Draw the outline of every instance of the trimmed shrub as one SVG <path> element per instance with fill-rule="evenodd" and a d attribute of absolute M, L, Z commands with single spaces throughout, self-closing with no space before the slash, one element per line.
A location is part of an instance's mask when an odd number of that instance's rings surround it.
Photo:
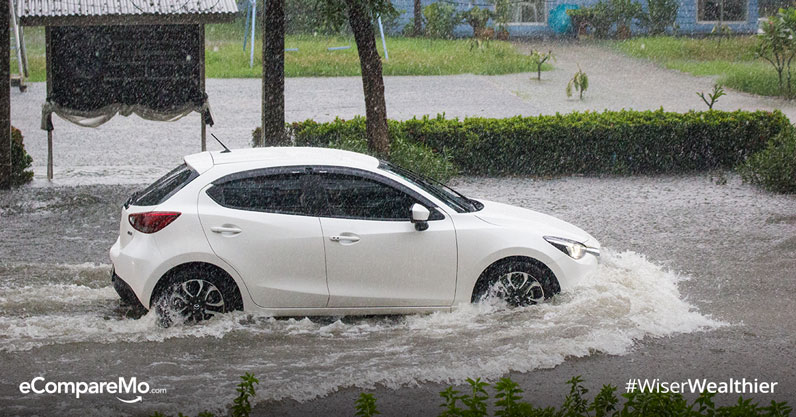
<path fill-rule="evenodd" d="M 33 171 L 26 171 L 32 165 L 32 157 L 25 151 L 23 140 L 23 136 L 20 130 L 12 126 L 11 129 L 11 162 L 12 166 L 11 181 L 11 186 L 19 186 L 27 183 L 31 181 L 33 177 Z"/>
<path fill-rule="evenodd" d="M 780 112 L 717 112 L 672 113 L 659 111 L 616 111 L 576 113 L 502 119 L 468 118 L 464 120 L 426 117 L 399 122 L 390 121 L 391 137 L 404 139 L 410 143 L 421 143 L 453 163 L 461 174 L 490 175 L 535 175 L 542 176 L 576 174 L 617 174 L 621 175 L 671 173 L 734 167 L 756 152 L 764 148 L 769 140 L 789 125 L 788 119 Z M 291 130 L 298 144 L 313 146 L 346 142 L 351 136 L 364 142 L 364 121 L 360 119 L 321 124 L 311 121 L 292 124 Z"/>
<path fill-rule="evenodd" d="M 588 175 L 624 175 L 677 173 L 734 168 L 765 148 L 770 140 L 791 127 L 788 119 L 780 111 L 726 112 L 717 111 L 677 113 L 658 111 L 615 111 L 575 113 L 501 119 L 477 118 L 445 119 L 443 115 L 403 121 L 388 121 L 392 140 L 390 160 L 399 165 L 442 181 L 458 173 L 468 175 L 520 175 L 547 176 L 579 174 Z M 289 124 L 288 131 L 292 143 L 298 146 L 332 147 L 367 153 L 365 118 L 355 118 L 347 121 L 339 119 L 328 123 L 320 123 L 310 120 Z"/>
<path fill-rule="evenodd" d="M 760 186 L 770 191 L 785 193 L 796 193 L 796 131 L 792 129 L 787 129 L 769 142 L 766 148 L 751 156 L 739 169 L 742 178 L 746 181 Z"/>

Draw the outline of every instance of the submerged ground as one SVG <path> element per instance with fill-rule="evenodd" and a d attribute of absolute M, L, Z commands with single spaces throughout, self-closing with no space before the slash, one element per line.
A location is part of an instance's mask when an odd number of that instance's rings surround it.
<path fill-rule="evenodd" d="M 352 415 L 354 399 L 363 388 L 375 388 L 384 415 L 436 415 L 440 389 L 469 377 L 497 377 L 510 372 L 537 406 L 562 403 L 566 379 L 583 374 L 590 389 L 607 382 L 622 387 L 630 377 L 675 380 L 704 377 L 719 382 L 732 377 L 780 382 L 774 396 L 756 395 L 762 401 L 796 399 L 796 301 L 796 197 L 772 195 L 741 183 L 732 173 L 656 177 L 528 179 L 456 178 L 456 185 L 467 194 L 543 211 L 579 225 L 602 241 L 606 249 L 602 270 L 584 286 L 545 305 L 512 311 L 498 305 L 464 306 L 454 313 L 422 316 L 351 319 L 280 320 L 240 313 L 197 327 L 159 328 L 152 317 L 129 317 L 109 285 L 108 249 L 117 236 L 120 206 L 132 191 L 166 172 L 186 153 L 198 151 L 198 117 L 192 116 L 173 124 L 118 117 L 99 129 L 82 129 L 55 119 L 55 182 L 43 180 L 47 136 L 38 128 L 44 85 L 34 83 L 26 94 L 12 92 L 12 123 L 23 130 L 28 150 L 35 159 L 36 181 L 29 187 L 0 193 L 0 414 L 130 415 L 223 408 L 232 399 L 238 375 L 250 371 L 261 378 L 255 412 L 261 415 Z M 710 89 L 712 80 L 672 72 L 604 50 L 592 51 L 576 45 L 560 45 L 555 70 L 543 74 L 544 82 L 531 82 L 529 73 L 505 76 L 391 77 L 386 79 L 389 117 L 402 118 L 444 112 L 450 117 L 530 115 L 560 111 L 632 108 L 682 111 L 703 106 L 693 91 Z M 348 118 L 364 112 L 359 78 L 287 80 L 288 120 Z M 217 124 L 212 130 L 233 147 L 247 146 L 259 116 L 259 80 L 208 80 L 208 88 Z M 21 395 L 17 386 L 38 376 L 54 381 L 102 381 L 134 376 L 167 393 L 146 395 L 142 403 L 124 404 L 109 394 L 85 397 Z M 781 109 L 793 119 L 796 109 L 791 103 L 732 92 L 720 100 L 719 109 Z M 592 85 L 583 102 L 564 98 L 564 85 L 578 63 L 589 73 Z M 719 400 L 734 403 L 734 395 Z"/>
<path fill-rule="evenodd" d="M 499 305 L 463 306 L 454 313 L 407 317 L 276 320 L 263 315 L 238 313 L 201 326 L 160 329 L 150 315 L 138 319 L 126 316 L 108 282 L 107 249 L 116 238 L 119 206 L 134 187 L 110 185 L 67 187 L 35 187 L 0 194 L 0 254 L 0 359 L 4 369 L 0 394 L 5 413 L 130 414 L 218 409 L 230 401 L 238 375 L 249 371 L 261 377 L 257 411 L 264 415 L 350 415 L 354 398 L 362 389 L 375 387 L 385 415 L 427 414 L 439 404 L 439 383 L 460 382 L 471 376 L 498 377 L 512 370 L 531 400 L 538 404 L 561 404 L 565 379 L 582 374 L 592 389 L 605 382 L 621 386 L 631 377 L 676 380 L 701 377 L 722 381 L 731 377 L 777 381 L 779 390 L 772 396 L 756 396 L 762 400 L 793 400 L 796 382 L 791 360 L 796 352 L 796 309 L 791 296 L 796 290 L 796 198 L 764 194 L 730 176 L 722 186 L 706 175 L 679 177 L 523 179 L 458 178 L 456 183 L 463 192 L 550 213 L 580 225 L 600 238 L 607 249 L 600 272 L 585 285 L 542 306 L 510 310 Z M 38 375 L 52 381 L 67 380 L 100 381 L 133 375 L 168 394 L 147 394 L 141 404 L 125 405 L 109 394 L 85 397 L 20 395 L 17 385 Z"/>

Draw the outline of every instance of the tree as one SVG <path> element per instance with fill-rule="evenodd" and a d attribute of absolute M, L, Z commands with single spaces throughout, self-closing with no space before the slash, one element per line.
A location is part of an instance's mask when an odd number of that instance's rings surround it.
<path fill-rule="evenodd" d="M 389 153 L 390 140 L 388 131 L 382 64 L 376 45 L 376 36 L 372 22 L 379 16 L 396 16 L 397 12 L 388 0 L 324 0 L 321 6 L 328 25 L 332 27 L 340 27 L 346 21 L 346 16 L 353 33 L 359 54 L 366 108 L 366 130 L 368 138 L 368 150 L 379 156 L 386 157 Z"/>
<path fill-rule="evenodd" d="M 423 21 L 422 8 L 422 4 L 421 0 L 414 0 L 414 28 L 413 32 L 414 36 L 421 36 L 423 32 L 422 19 Z"/>
<path fill-rule="evenodd" d="M 285 0 L 267 0 L 265 7 L 265 16 L 263 20 L 263 71 L 262 94 L 262 135 L 259 142 L 254 146 L 277 145 L 283 143 L 285 139 L 284 68 Z"/>
<path fill-rule="evenodd" d="M 366 109 L 366 129 L 368 137 L 368 149 L 380 156 L 386 156 L 389 152 L 389 135 L 387 122 L 382 63 L 377 49 L 372 21 L 373 17 L 368 9 L 368 0 L 346 0 L 347 9 L 350 23 L 357 45 L 361 68 Z"/>
<path fill-rule="evenodd" d="M 0 42 L 2 42 L 0 49 L 0 189 L 8 188 L 11 184 L 12 170 L 12 143 L 10 127 L 10 104 L 9 57 L 10 53 L 9 48 L 9 4 L 0 4 L 0 17 L 4 23 L 0 28 Z"/>

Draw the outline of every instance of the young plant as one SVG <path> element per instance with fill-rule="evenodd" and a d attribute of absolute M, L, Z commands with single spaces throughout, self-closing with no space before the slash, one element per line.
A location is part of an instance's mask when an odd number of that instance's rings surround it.
<path fill-rule="evenodd" d="M 582 101 L 584 92 L 588 89 L 589 84 L 587 74 L 581 70 L 578 65 L 578 71 L 574 74 L 573 78 L 569 81 L 566 87 L 566 94 L 568 98 L 572 96 L 573 89 L 579 92 L 579 97 Z"/>
<path fill-rule="evenodd" d="M 440 405 L 443 409 L 442 413 L 440 413 L 440 417 L 452 417 L 461 416 L 464 410 L 457 406 L 457 402 L 465 396 L 460 395 L 460 391 L 454 390 L 452 386 L 449 386 L 448 388 L 438 394 L 446 401 Z"/>
<path fill-rule="evenodd" d="M 790 78 L 790 65 L 796 53 L 796 48 L 794 48 L 793 31 L 787 26 L 782 10 L 777 16 L 772 17 L 769 21 L 764 24 L 762 28 L 763 32 L 760 36 L 760 42 L 757 48 L 756 55 L 770 63 L 776 71 L 778 76 L 778 85 L 780 93 L 785 93 L 783 82 L 783 71 L 788 70 L 787 96 L 791 97 Z"/>
<path fill-rule="evenodd" d="M 566 383 L 570 385 L 570 392 L 565 398 L 565 400 L 562 406 L 562 411 L 568 416 L 581 416 L 586 415 L 588 409 L 589 403 L 588 399 L 584 397 L 589 391 L 582 385 L 583 379 L 579 376 L 575 376 Z"/>
<path fill-rule="evenodd" d="M 533 49 L 530 55 L 530 60 L 532 64 L 536 67 L 537 76 L 537 80 L 541 80 L 541 73 L 542 67 L 544 63 L 551 59 L 555 61 L 555 57 L 552 53 L 552 51 L 549 51 L 546 53 Z"/>
<path fill-rule="evenodd" d="M 230 411 L 231 417 L 247 417 L 250 415 L 252 407 L 250 402 L 250 398 L 256 396 L 254 385 L 259 384 L 259 380 L 253 375 L 247 372 L 245 375 L 241 376 L 242 382 L 239 383 L 237 389 L 238 395 L 234 400 Z"/>
<path fill-rule="evenodd" d="M 718 84 L 714 84 L 713 88 L 712 93 L 708 93 L 708 98 L 706 98 L 704 92 L 698 92 L 696 93 L 705 103 L 708 106 L 709 110 L 713 110 L 713 105 L 717 102 L 720 97 L 726 95 L 723 89 L 723 87 Z"/>
<path fill-rule="evenodd" d="M 377 409 L 376 404 L 376 400 L 373 394 L 361 393 L 359 397 L 355 403 L 356 417 L 372 417 L 376 415 L 381 414 Z"/>
<path fill-rule="evenodd" d="M 618 400 L 616 393 L 617 388 L 611 385 L 604 385 L 589 407 L 589 410 L 595 412 L 595 417 L 604 417 L 613 416 L 617 408 Z"/>
<path fill-rule="evenodd" d="M 496 392 L 495 399 L 495 405 L 497 409 L 495 413 L 495 417 L 512 417 L 521 415 L 522 406 L 520 402 L 522 398 L 521 394 L 523 391 L 516 382 L 513 381 L 509 378 L 501 378 L 495 385 Z"/>
<path fill-rule="evenodd" d="M 488 383 L 481 381 L 481 377 L 474 380 L 469 377 L 466 381 L 470 384 L 472 391 L 470 396 L 463 396 L 461 399 L 464 404 L 467 408 L 467 417 L 487 417 L 487 400 L 489 399 L 489 395 L 486 390 L 489 385 Z"/>

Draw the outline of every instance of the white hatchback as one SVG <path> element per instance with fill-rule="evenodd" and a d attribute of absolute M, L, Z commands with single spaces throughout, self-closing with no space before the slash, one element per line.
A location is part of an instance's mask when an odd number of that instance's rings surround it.
<path fill-rule="evenodd" d="M 584 231 L 564 221 L 534 211 L 483 200 L 470 199 L 444 185 L 370 156 L 341 150 L 291 147 L 208 152 L 187 156 L 184 163 L 142 191 L 131 196 L 122 209 L 120 236 L 110 251 L 113 284 L 124 301 L 149 308 L 160 307 L 181 315 L 186 322 L 200 321 L 231 310 L 262 311 L 275 316 L 395 314 L 451 310 L 457 303 L 476 302 L 487 296 L 497 296 L 516 306 L 538 303 L 575 284 L 595 269 L 599 261 L 599 242 Z"/>

